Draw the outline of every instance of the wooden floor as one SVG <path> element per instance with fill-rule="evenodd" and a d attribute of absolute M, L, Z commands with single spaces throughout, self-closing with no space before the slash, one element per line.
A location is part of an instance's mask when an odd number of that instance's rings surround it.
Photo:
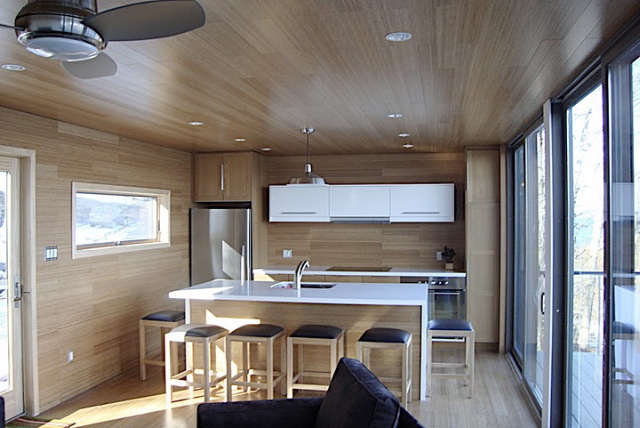
<path fill-rule="evenodd" d="M 414 401 L 409 404 L 409 411 L 428 428 L 513 428 L 532 428 L 538 426 L 527 404 L 518 381 L 505 357 L 489 351 L 476 351 L 476 385 L 474 397 L 470 399 L 466 398 L 466 389 L 459 380 L 444 379 L 435 381 L 433 395 L 423 402 Z M 194 397 L 189 397 L 188 391 L 179 391 L 171 408 L 167 410 L 165 403 L 162 368 L 158 367 L 149 367 L 147 381 L 140 381 L 137 371 L 130 371 L 39 415 L 46 418 L 57 418 L 75 422 L 74 427 L 112 428 L 137 428 L 141 427 L 192 428 L 196 426 L 196 408 L 201 399 L 201 394 L 197 390 Z M 263 399 L 262 391 L 246 394 L 238 393 L 235 399 Z M 222 401 L 223 394 L 220 390 L 215 398 Z"/>

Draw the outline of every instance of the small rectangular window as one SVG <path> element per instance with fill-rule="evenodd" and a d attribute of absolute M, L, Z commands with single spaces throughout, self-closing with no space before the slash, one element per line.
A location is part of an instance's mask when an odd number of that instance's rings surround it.
<path fill-rule="evenodd" d="M 169 233 L 170 191 L 163 190 L 83 183 L 73 183 L 72 195 L 73 229 L 73 258 L 165 247 L 169 246 Z"/>

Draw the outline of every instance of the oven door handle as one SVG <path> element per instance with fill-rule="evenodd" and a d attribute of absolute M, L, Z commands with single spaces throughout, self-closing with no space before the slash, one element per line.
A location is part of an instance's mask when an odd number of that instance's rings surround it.
<path fill-rule="evenodd" d="M 446 291 L 446 292 L 435 290 L 429 290 L 430 295 L 431 294 L 446 295 L 458 295 L 462 294 L 462 291 L 458 291 L 452 292 Z"/>

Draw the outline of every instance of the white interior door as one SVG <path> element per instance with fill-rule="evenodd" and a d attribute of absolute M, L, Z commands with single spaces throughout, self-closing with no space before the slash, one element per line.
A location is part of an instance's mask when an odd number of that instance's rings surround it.
<path fill-rule="evenodd" d="M 10 419 L 24 412 L 22 348 L 22 307 L 21 300 L 22 292 L 20 282 L 20 226 L 19 163 L 18 159 L 0 157 L 0 394 L 5 400 L 6 417 Z"/>

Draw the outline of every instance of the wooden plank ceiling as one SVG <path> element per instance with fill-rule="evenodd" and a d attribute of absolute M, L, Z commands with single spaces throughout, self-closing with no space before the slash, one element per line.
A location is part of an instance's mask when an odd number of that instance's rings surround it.
<path fill-rule="evenodd" d="M 207 12 L 207 25 L 189 33 L 161 40 L 110 43 L 105 51 L 119 64 L 116 76 L 84 81 L 67 74 L 59 63 L 34 56 L 23 49 L 10 29 L 0 28 L 0 64 L 24 64 L 26 72 L 0 71 L 0 105 L 153 143 L 193 152 L 271 149 L 271 155 L 301 155 L 307 146 L 299 128 L 316 127 L 310 143 L 313 154 L 432 152 L 460 151 L 464 146 L 505 143 L 539 114 L 544 100 L 556 94 L 605 43 L 640 12 L 639 0 L 199 0 Z M 0 23 L 10 24 L 26 0 L 1 0 Z M 385 41 L 386 33 L 405 30 L 414 36 L 402 43 Z M 98 0 L 99 11 L 130 4 L 132 0 Z M 393 119 L 385 116 L 390 113 L 402 113 L 404 117 Z M 194 120 L 205 122 L 201 127 L 187 125 Z M 401 146 L 406 142 L 415 145 L 409 150 Z M 397 136 L 403 132 L 411 134 L 403 139 Z"/>

